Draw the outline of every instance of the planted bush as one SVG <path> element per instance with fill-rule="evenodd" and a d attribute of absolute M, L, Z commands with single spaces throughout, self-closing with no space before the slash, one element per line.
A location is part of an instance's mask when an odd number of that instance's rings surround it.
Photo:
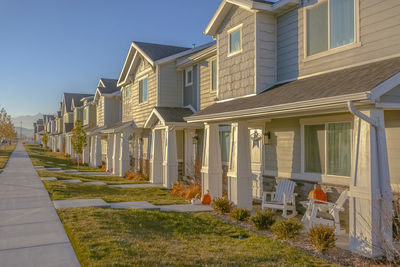
<path fill-rule="evenodd" d="M 250 211 L 244 208 L 234 208 L 230 214 L 230 216 L 233 220 L 238 221 L 247 221 L 250 216 Z"/>
<path fill-rule="evenodd" d="M 335 228 L 333 227 L 326 226 L 322 225 L 318 225 L 311 228 L 308 233 L 311 242 L 318 251 L 323 252 L 329 249 L 330 248 L 335 247 L 336 238 L 335 235 Z"/>
<path fill-rule="evenodd" d="M 225 198 L 214 198 L 211 204 L 214 210 L 219 213 L 223 214 L 226 213 L 230 213 L 232 208 L 232 207 L 229 201 Z"/>
<path fill-rule="evenodd" d="M 271 227 L 271 228 L 275 235 L 277 237 L 285 240 L 292 239 L 299 234 L 303 227 L 298 221 L 295 217 L 291 219 L 285 220 L 277 222 L 276 224 Z"/>
<path fill-rule="evenodd" d="M 257 215 L 250 218 L 250 219 L 254 226 L 257 230 L 266 230 L 268 229 L 275 223 L 274 214 L 271 210 L 268 209 L 264 211 L 257 211 Z"/>

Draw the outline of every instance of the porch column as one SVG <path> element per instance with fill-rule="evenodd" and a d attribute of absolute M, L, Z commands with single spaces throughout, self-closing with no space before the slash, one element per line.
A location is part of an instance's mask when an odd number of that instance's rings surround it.
<path fill-rule="evenodd" d="M 185 144 L 184 147 L 185 151 L 184 156 L 185 154 L 184 163 L 184 175 L 186 176 L 190 176 L 194 177 L 195 173 L 195 164 L 196 164 L 195 160 L 194 147 L 193 140 L 195 136 L 195 130 L 193 129 L 185 129 L 184 132 L 184 140 Z"/>
<path fill-rule="evenodd" d="M 231 132 L 230 149 L 231 153 L 230 157 L 228 173 L 228 194 L 229 200 L 233 201 L 240 208 L 252 209 L 252 183 L 251 160 L 249 142 L 250 139 L 248 126 L 247 122 L 239 122 L 231 123 Z"/>
<path fill-rule="evenodd" d="M 89 163 L 90 157 L 89 158 L 90 144 L 90 138 L 88 137 L 86 137 L 86 145 L 83 149 L 82 157 L 83 163 Z"/>
<path fill-rule="evenodd" d="M 163 183 L 163 168 L 162 139 L 161 132 L 162 130 L 157 129 L 153 129 L 152 134 L 151 150 L 150 167 L 150 182 L 152 183 L 159 184 Z"/>
<path fill-rule="evenodd" d="M 107 139 L 107 148 L 106 165 L 106 170 L 110 172 L 113 170 L 113 151 L 114 151 L 113 147 L 114 139 L 114 135 L 112 134 L 108 134 Z"/>
<path fill-rule="evenodd" d="M 163 164 L 163 185 L 167 188 L 171 188 L 174 183 L 178 180 L 178 166 L 177 153 L 176 134 L 176 130 L 172 127 L 167 127 L 165 131 L 165 156 Z"/>
<path fill-rule="evenodd" d="M 95 149 L 95 136 L 91 136 L 89 137 L 90 139 L 90 166 L 92 167 L 96 166 L 94 165 L 94 161 L 95 155 L 94 157 Z"/>
<path fill-rule="evenodd" d="M 113 168 L 112 166 L 113 172 L 111 172 L 115 175 L 119 175 L 119 161 L 120 147 L 121 133 L 115 133 L 114 135 L 113 154 L 112 158 L 113 162 L 112 161 L 113 166 Z"/>
<path fill-rule="evenodd" d="M 393 195 L 391 189 L 388 162 L 384 117 L 384 111 L 371 108 L 362 110 L 362 114 L 366 115 L 375 126 L 368 122 L 356 116 L 354 117 L 353 144 L 353 156 L 352 173 L 349 196 L 350 212 L 350 249 L 365 255 L 373 257 L 385 255 L 392 250 L 392 203 Z"/>
<path fill-rule="evenodd" d="M 94 167 L 97 167 L 102 165 L 102 158 L 101 141 L 101 136 L 97 135 L 95 137 L 94 161 Z"/>
<path fill-rule="evenodd" d="M 252 198 L 262 200 L 263 190 L 263 181 L 264 159 L 263 151 L 264 143 L 263 139 L 264 135 L 263 126 L 255 128 L 250 129 L 250 140 L 251 162 L 251 168 L 253 176 L 252 183 Z"/>
<path fill-rule="evenodd" d="M 129 170 L 129 165 L 130 161 L 129 156 L 129 138 L 130 134 L 129 132 L 125 132 L 121 134 L 121 139 L 120 137 L 121 142 L 120 145 L 119 172 L 119 176 L 123 177 L 125 176 L 125 172 Z"/>
<path fill-rule="evenodd" d="M 222 172 L 221 151 L 219 133 L 219 124 L 211 124 L 205 123 L 204 135 L 202 169 L 201 168 L 202 177 L 202 194 L 204 195 L 208 190 L 210 194 L 211 198 L 222 197 Z"/>
<path fill-rule="evenodd" d="M 140 161 L 142 157 L 142 151 L 141 146 L 142 148 L 142 144 L 140 141 L 141 136 L 141 132 L 142 131 L 138 130 L 135 132 L 134 145 L 134 156 L 135 160 L 134 165 L 133 167 L 136 172 L 139 172 L 140 170 Z"/>

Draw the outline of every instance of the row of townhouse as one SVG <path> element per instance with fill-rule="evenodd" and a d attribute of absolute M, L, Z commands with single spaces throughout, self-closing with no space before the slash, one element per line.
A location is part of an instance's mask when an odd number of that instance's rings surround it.
<path fill-rule="evenodd" d="M 106 165 L 106 170 L 123 177 L 126 171 L 138 171 L 150 177 L 150 181 L 169 188 L 179 179 L 201 173 L 202 194 L 209 191 L 212 197 L 226 196 L 239 207 L 252 208 L 252 204 L 281 179 L 291 179 L 297 182 L 296 190 L 303 200 L 314 183 L 320 183 L 328 194 L 328 199 L 334 202 L 343 190 L 349 190 L 349 200 L 345 212 L 351 249 L 367 255 L 376 256 L 382 254 L 382 248 L 391 241 L 391 222 L 393 191 L 397 193 L 400 182 L 400 60 L 400 2 L 396 0 L 281 0 L 274 2 L 259 0 L 223 0 L 203 33 L 212 36 L 215 41 L 195 48 L 188 48 L 139 42 L 132 42 L 118 80 L 101 79 L 94 95 L 65 94 L 52 128 L 53 149 L 72 154 L 68 133 L 74 120 L 81 119 L 88 134 L 88 144 L 84 152 L 83 160 L 93 166 Z"/>

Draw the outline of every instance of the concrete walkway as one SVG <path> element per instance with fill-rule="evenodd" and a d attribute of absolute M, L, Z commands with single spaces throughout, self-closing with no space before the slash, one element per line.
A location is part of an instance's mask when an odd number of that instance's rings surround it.
<path fill-rule="evenodd" d="M 0 174 L 0 266 L 4 267 L 15 266 L 49 267 L 58 266 L 80 266 L 66 233 L 46 190 L 43 185 L 40 178 L 35 171 L 29 158 L 23 146 L 20 142 L 16 148 L 2 174 Z"/>

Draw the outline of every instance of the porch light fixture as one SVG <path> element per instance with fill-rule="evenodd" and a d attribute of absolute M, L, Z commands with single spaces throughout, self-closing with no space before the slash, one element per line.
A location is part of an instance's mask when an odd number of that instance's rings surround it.
<path fill-rule="evenodd" d="M 139 143 L 142 144 L 143 144 L 143 138 L 141 136 L 139 139 Z"/>
<path fill-rule="evenodd" d="M 196 135 L 194 136 L 192 142 L 193 140 L 193 145 L 197 145 L 199 137 L 197 136 L 199 135 Z"/>
<path fill-rule="evenodd" d="M 271 138 L 271 133 L 270 131 L 266 131 L 264 134 L 264 144 L 269 144 L 269 142 Z"/>

